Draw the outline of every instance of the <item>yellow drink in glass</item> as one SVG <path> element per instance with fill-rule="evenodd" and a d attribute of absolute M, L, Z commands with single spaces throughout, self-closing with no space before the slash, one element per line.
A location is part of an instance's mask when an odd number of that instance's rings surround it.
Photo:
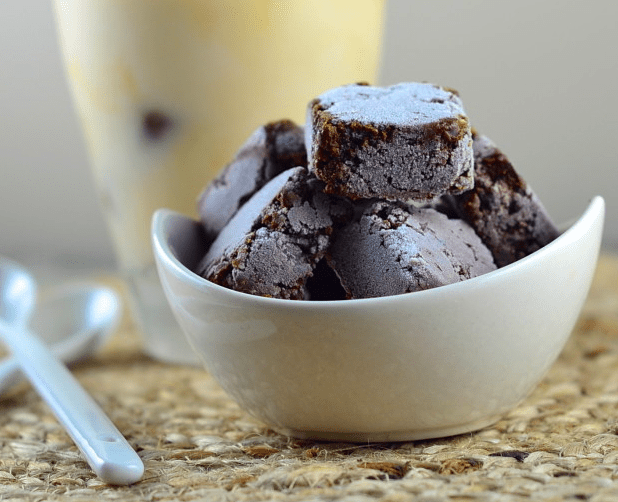
<path fill-rule="evenodd" d="M 143 330 L 146 349 L 153 356 L 167 361 L 186 362 L 195 360 L 181 336 L 159 286 L 152 255 L 149 232 L 152 212 L 164 206 L 193 216 L 199 192 L 229 160 L 254 129 L 270 121 L 289 117 L 302 125 L 308 101 L 330 87 L 360 81 L 376 82 L 381 45 L 384 0 L 54 0 L 60 40 L 69 82 L 81 122 L 102 207 L 121 270 L 133 288 L 134 313 Z"/>

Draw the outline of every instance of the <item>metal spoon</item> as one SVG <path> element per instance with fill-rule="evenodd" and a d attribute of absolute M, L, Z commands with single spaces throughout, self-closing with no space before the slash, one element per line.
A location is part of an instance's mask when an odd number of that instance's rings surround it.
<path fill-rule="evenodd" d="M 37 305 L 29 324 L 32 331 L 41 334 L 55 356 L 66 364 L 78 362 L 95 353 L 106 341 L 116 328 L 121 310 L 121 305 L 117 295 L 112 289 L 89 283 L 74 283 L 62 286 L 53 290 Z M 18 382 L 23 376 L 18 362 L 15 357 L 8 357 L 0 362 L 0 395 Z"/>
<path fill-rule="evenodd" d="M 103 481 L 111 484 L 124 485 L 131 484 L 141 479 L 144 469 L 142 461 L 98 405 L 82 387 L 64 365 L 57 360 L 42 341 L 27 328 L 26 324 L 34 305 L 36 286 L 31 276 L 17 264 L 3 258 L 0 262 L 0 338 L 8 347 L 22 370 L 72 438 L 92 468 Z"/>

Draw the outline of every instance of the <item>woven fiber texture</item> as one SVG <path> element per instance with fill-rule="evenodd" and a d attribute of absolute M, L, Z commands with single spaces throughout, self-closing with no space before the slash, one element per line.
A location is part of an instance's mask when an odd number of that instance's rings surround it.
<path fill-rule="evenodd" d="M 351 444 L 302 441 L 281 436 L 246 414 L 229 399 L 206 372 L 197 368 L 166 365 L 150 360 L 141 352 L 139 338 L 127 318 L 110 344 L 93 359 L 74 368 L 75 375 L 101 405 L 143 459 L 147 470 L 141 482 L 127 488 L 104 485 L 91 471 L 72 442 L 37 395 L 24 382 L 0 398 L 0 500 L 37 501 L 135 500 L 160 501 L 395 501 L 537 501 L 586 500 L 596 502 L 618 500 L 618 257 L 602 256 L 589 298 L 579 321 L 562 355 L 532 395 L 493 426 L 475 433 L 435 440 L 400 443 Z"/>

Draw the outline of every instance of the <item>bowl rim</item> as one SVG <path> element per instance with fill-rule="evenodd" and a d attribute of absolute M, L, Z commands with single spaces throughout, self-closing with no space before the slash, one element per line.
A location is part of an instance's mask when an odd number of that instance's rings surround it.
<path fill-rule="evenodd" d="M 169 234 L 165 231 L 170 217 L 179 217 L 197 224 L 197 220 L 171 209 L 162 208 L 155 211 L 152 218 L 151 232 L 153 251 L 158 260 L 179 279 L 197 289 L 203 290 L 207 289 L 216 291 L 223 296 L 257 306 L 280 307 L 287 306 L 296 309 L 326 309 L 355 308 L 395 301 L 409 301 L 410 297 L 430 299 L 432 295 L 442 296 L 448 292 L 464 293 L 469 288 L 482 287 L 485 283 L 499 280 L 506 275 L 516 274 L 533 262 L 555 253 L 569 244 L 582 238 L 590 227 L 599 219 L 602 226 L 605 212 L 605 202 L 603 196 L 597 195 L 591 199 L 581 215 L 560 228 L 565 228 L 558 237 L 548 244 L 528 255 L 510 264 L 474 278 L 425 290 L 379 297 L 343 300 L 307 301 L 265 297 L 236 291 L 211 282 L 189 269 L 176 258 L 168 241 L 164 238 Z"/>

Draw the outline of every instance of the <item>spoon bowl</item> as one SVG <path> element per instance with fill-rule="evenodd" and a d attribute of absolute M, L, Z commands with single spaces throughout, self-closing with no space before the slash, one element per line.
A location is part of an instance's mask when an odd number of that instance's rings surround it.
<path fill-rule="evenodd" d="M 30 321 L 30 326 L 33 331 L 41 334 L 46 342 L 51 345 L 52 350 L 65 364 L 78 362 L 92 355 L 104 345 L 117 327 L 121 311 L 121 304 L 117 294 L 112 289 L 96 284 L 81 282 L 75 282 L 56 287 L 38 303 Z"/>
<path fill-rule="evenodd" d="M 0 302 L 0 318 L 11 324 L 22 324 L 27 321 L 34 307 L 36 295 L 36 285 L 33 279 L 28 275 L 23 273 L 23 269 L 16 263 L 5 258 L 0 258 L 0 297 L 4 300 Z"/>
<path fill-rule="evenodd" d="M 388 297 L 325 302 L 295 301 L 259 297 L 233 291 L 209 282 L 193 272 L 205 251 L 200 223 L 165 208 L 154 214 L 152 232 L 154 253 L 165 294 L 187 338 L 214 378 L 242 407 L 280 432 L 302 438 L 351 441 L 403 441 L 445 436 L 477 430 L 494 422 L 528 395 L 559 355 L 575 324 L 590 287 L 599 252 L 605 209 L 603 198 L 595 197 L 579 219 L 550 244 L 513 264 L 469 280 L 428 290 Z"/>
<path fill-rule="evenodd" d="M 117 294 L 111 289 L 100 285 L 82 282 L 67 284 L 54 288 L 38 301 L 29 323 L 30 328 L 41 336 L 56 357 L 66 364 L 73 364 L 84 360 L 96 353 L 108 340 L 117 327 L 121 311 L 121 304 Z M 0 362 L 0 395 L 21 380 L 22 376 L 16 358 L 8 357 Z M 0 274 L 7 269 L 4 258 L 0 264 Z M 8 304 L 16 305 L 14 301 L 1 302 L 5 309 Z M 23 297 L 19 302 L 30 301 Z M 27 316 L 21 320 L 26 321 Z"/>

